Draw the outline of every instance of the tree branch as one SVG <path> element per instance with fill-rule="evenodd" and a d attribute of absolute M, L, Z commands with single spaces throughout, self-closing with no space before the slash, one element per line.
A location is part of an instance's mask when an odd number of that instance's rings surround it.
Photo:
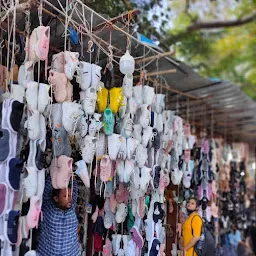
<path fill-rule="evenodd" d="M 188 14 L 188 12 L 190 5 L 190 0 L 186 0 L 185 9 L 184 11 L 186 11 L 184 12 Z"/>
<path fill-rule="evenodd" d="M 223 28 L 239 26 L 246 24 L 255 20 L 256 20 L 256 10 L 254 13 L 253 11 L 250 15 L 237 19 L 238 20 L 220 21 L 202 22 L 197 22 L 192 24 L 187 28 L 187 32 L 192 32 L 197 30 L 206 29 L 212 29 Z"/>

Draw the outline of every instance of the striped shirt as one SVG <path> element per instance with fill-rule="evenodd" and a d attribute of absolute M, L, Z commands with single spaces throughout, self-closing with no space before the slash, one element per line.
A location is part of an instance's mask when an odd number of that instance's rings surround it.
<path fill-rule="evenodd" d="M 42 208 L 43 214 L 43 220 L 41 223 L 41 229 L 40 233 L 38 250 L 37 251 L 40 256 L 79 256 L 80 254 L 77 229 L 78 225 L 77 217 L 75 211 L 78 193 L 78 188 L 77 183 L 75 180 L 73 186 L 72 201 L 72 205 L 70 209 L 64 211 L 58 208 L 53 201 L 52 196 L 52 186 L 50 176 L 46 180 L 43 198 L 43 204 Z"/>

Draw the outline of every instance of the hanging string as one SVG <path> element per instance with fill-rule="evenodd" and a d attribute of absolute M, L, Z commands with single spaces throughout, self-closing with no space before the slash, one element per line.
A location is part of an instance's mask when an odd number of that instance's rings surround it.
<path fill-rule="evenodd" d="M 11 85 L 13 82 L 14 71 L 15 59 L 15 55 L 16 39 L 16 2 L 17 1 L 13 0 L 12 3 L 11 7 L 14 7 L 13 18 L 13 42 L 12 49 L 11 66 Z"/>
<path fill-rule="evenodd" d="M 133 16 L 132 11 L 129 11 L 128 14 L 128 21 L 124 27 L 120 28 L 119 28 L 115 26 L 110 22 L 109 21 L 105 23 L 103 27 L 99 30 L 97 31 L 99 32 L 103 31 L 106 27 L 110 27 L 113 29 L 121 31 L 130 24 L 130 20 L 131 21 Z M 76 12 L 79 17 L 79 18 L 83 23 L 84 24 L 86 28 L 86 23 L 89 28 L 88 20 L 85 20 L 84 8 L 82 8 L 82 13 L 76 8 L 72 9 Z M 91 29 L 90 33 L 89 31 L 87 31 L 87 35 L 89 35 L 94 43 L 96 43 L 96 41 L 93 37 L 93 34 Z M 139 59 L 143 57 L 144 58 L 151 52 L 149 49 L 147 53 L 143 54 L 143 56 L 134 57 L 134 59 Z M 131 36 L 127 35 L 127 46 L 131 47 L 130 46 L 131 44 L 130 41 L 130 37 Z M 120 58 L 122 57 L 112 54 L 113 57 L 121 59 Z M 145 65 L 145 67 L 151 64 L 154 60 L 154 59 Z M 136 71 L 141 70 L 139 69 L 135 69 Z M 80 33 L 82 32 L 80 29 Z M 81 17 L 82 15 L 83 19 Z M 93 15 L 93 12 L 92 13 Z M 145 45 L 144 46 L 145 48 Z"/>
<path fill-rule="evenodd" d="M 66 6 L 65 15 L 65 33 L 64 48 L 64 52 L 66 52 L 67 40 L 67 36 L 68 22 L 68 13 L 69 5 L 68 7 L 69 2 L 70 1 L 66 0 L 66 4 L 65 8 Z"/>
<path fill-rule="evenodd" d="M 168 104 L 169 96 L 169 92 L 167 90 L 166 92 L 165 96 L 166 94 L 165 99 L 165 104 L 167 105 Z"/>
<path fill-rule="evenodd" d="M 127 30 L 129 31 L 127 31 L 129 35 L 127 35 L 127 45 L 126 50 L 129 50 L 131 46 L 131 41 L 130 36 L 131 38 L 130 31 L 130 24 L 132 17 L 132 11 L 128 11 L 128 17 L 127 28 L 128 26 Z"/>
<path fill-rule="evenodd" d="M 100 61 L 100 54 L 101 50 L 99 46 L 97 49 L 97 53 L 95 63 L 96 64 L 98 65 Z M 100 46 L 101 42 L 100 40 L 99 44 Z"/>
<path fill-rule="evenodd" d="M 89 25 L 87 20 L 85 19 L 85 15 L 81 13 L 78 9 L 74 7 L 73 11 L 75 11 L 79 19 L 80 19 L 82 23 L 83 24 L 79 25 L 78 30 L 80 34 L 80 39 L 82 42 L 82 35 L 90 35 Z M 91 37 L 94 43 L 99 47 L 100 47 L 101 51 L 108 56 L 110 55 L 109 52 L 102 47 L 99 42 L 95 39 L 93 33 Z M 152 61 L 147 62 L 144 66 L 139 68 L 135 68 L 136 71 L 140 71 L 141 68 L 145 68 L 153 62 L 156 60 L 154 59 L 150 60 Z M 110 26 L 113 28 L 117 29 L 114 27 L 112 25 L 109 21 L 106 25 L 106 26 Z M 113 58 L 113 62 L 115 62 L 118 66 L 119 64 L 120 63 Z M 116 58 L 121 58 L 121 56 L 117 56 L 113 54 L 111 55 Z M 137 57 L 134 57 L 134 59 L 141 58 L 141 56 Z M 148 55 L 150 51 L 151 52 L 150 50 L 145 54 Z M 84 8 L 82 10 L 84 13 Z M 71 22 L 73 23 L 72 19 Z M 101 41 L 101 39 L 98 40 Z M 122 30 L 121 28 L 120 30 Z"/>
<path fill-rule="evenodd" d="M 176 112 L 175 110 L 177 116 L 179 113 L 179 94 L 177 94 L 176 99 Z"/>
<path fill-rule="evenodd" d="M 179 205 L 180 204 L 176 203 L 177 207 L 176 220 L 176 229 L 177 231 L 177 227 L 179 216 Z M 178 234 L 177 233 L 179 232 L 176 232 L 175 241 L 176 246 L 178 242 Z M 178 184 L 178 194 L 177 192 L 178 199 L 179 201 L 179 187 L 180 187 Z"/>
<path fill-rule="evenodd" d="M 109 21 L 106 21 L 104 25 L 101 29 L 97 30 L 98 33 L 99 31 L 99 33 L 103 31 L 106 27 L 110 26 L 114 25 Z M 113 30 L 114 29 L 118 31 L 123 31 L 128 25 L 128 24 L 126 21 L 125 24 L 123 27 L 119 28 L 120 27 L 115 27 L 113 26 Z M 80 12 L 81 16 L 82 15 L 80 11 L 79 10 L 79 9 L 74 10 L 77 12 Z M 147 53 L 152 52 L 150 50 L 146 53 L 149 54 Z M 121 58 L 121 56 L 117 56 L 115 57 Z M 136 58 L 142 58 L 143 56 L 139 57 Z M 133 16 L 132 14 L 131 17 Z M 84 9 L 83 7 L 82 9 Z M 129 16 L 129 13 L 128 14 Z"/>
<path fill-rule="evenodd" d="M 214 137 L 214 125 L 213 114 L 213 110 L 211 107 L 211 139 L 215 138 Z"/>
<path fill-rule="evenodd" d="M 38 10 L 38 17 L 40 26 L 42 26 L 42 10 L 43 0 L 40 0 L 40 4 Z"/>
<path fill-rule="evenodd" d="M 38 9 L 38 17 L 40 26 L 43 26 L 42 19 L 42 10 L 43 0 L 41 0 L 40 3 L 40 5 Z M 38 86 L 40 82 L 41 66 L 41 62 L 39 58 L 38 65 L 38 71 L 37 78 Z M 46 69 L 45 72 L 47 72 Z"/>
<path fill-rule="evenodd" d="M 92 48 L 93 44 L 92 35 L 93 21 L 93 12 L 91 12 L 91 17 L 90 32 L 90 39 L 88 43 L 88 51 L 90 55 L 90 64 L 92 61 L 92 54 L 93 50 Z"/>
<path fill-rule="evenodd" d="M 108 62 L 107 64 L 108 68 L 112 69 L 113 67 L 113 54 L 112 39 L 112 26 L 110 26 L 109 31 L 109 44 L 108 48 L 109 52 L 108 58 Z"/>
<path fill-rule="evenodd" d="M 154 59 L 148 62 L 144 65 L 139 67 L 140 68 L 135 68 L 135 71 L 141 71 L 139 70 L 144 69 L 152 63 L 154 62 Z M 116 57 L 115 55 L 114 57 Z M 135 57 L 134 59 L 136 59 Z M 119 58 L 120 58 L 120 57 L 119 56 Z"/>
<path fill-rule="evenodd" d="M 156 90 L 156 95 L 158 92 L 158 84 L 159 86 L 158 82 L 159 74 L 158 76 L 159 66 L 159 60 L 157 57 L 156 62 L 156 69 L 157 71 L 156 82 L 157 80 L 156 87 L 157 85 Z"/>
<path fill-rule="evenodd" d="M 83 42 L 83 36 L 82 29 L 82 25 L 79 26 L 80 37 L 81 35 L 81 40 L 82 54 L 82 55 L 84 59 L 84 55 Z M 84 8 L 82 8 L 82 11 L 83 23 L 86 28 L 85 12 Z"/>
<path fill-rule="evenodd" d="M 157 94 L 157 87 L 158 83 L 156 79 L 155 79 L 153 83 L 153 86 L 155 90 L 155 94 Z"/>
<path fill-rule="evenodd" d="M 168 91 L 167 89 L 165 95 L 166 93 L 165 102 L 166 106 L 168 102 L 168 97 L 169 99 L 168 95 L 169 97 Z M 166 87 L 168 87 L 168 85 L 167 80 L 163 77 L 165 76 L 161 76 L 162 80 L 163 80 Z"/>
<path fill-rule="evenodd" d="M 189 97 L 187 97 L 187 102 L 186 115 L 187 123 L 191 122 L 190 121 L 190 117 L 189 108 Z"/>
<path fill-rule="evenodd" d="M 29 43 L 30 27 L 31 26 L 30 19 L 30 11 L 26 11 L 25 14 L 26 15 L 25 19 L 25 23 L 26 39 L 25 54 L 25 58 L 24 63 L 28 61 L 29 51 Z"/>
<path fill-rule="evenodd" d="M 227 116 L 225 119 L 224 135 L 224 143 L 228 142 L 227 141 Z"/>
<path fill-rule="evenodd" d="M 143 46 L 143 57 L 144 55 L 145 56 L 145 46 Z M 142 64 L 143 62 L 143 68 L 145 65 L 145 57 L 144 58 L 143 60 Z M 142 71 L 142 66 L 140 66 L 140 67 Z"/>
<path fill-rule="evenodd" d="M 204 109 L 204 131 L 206 134 L 207 125 L 206 127 L 207 123 L 206 116 L 206 112 L 207 108 L 205 104 Z"/>
<path fill-rule="evenodd" d="M 109 21 L 105 18 L 97 13 L 92 9 L 84 4 L 82 1 L 78 0 L 77 0 L 75 6 L 78 2 L 80 4 L 82 8 L 86 8 L 87 10 L 92 12 L 99 17 L 105 21 L 105 23 L 109 23 Z M 127 35 L 129 35 L 127 32 L 122 29 L 121 29 L 115 25 L 113 25 L 115 30 L 119 30 L 123 33 Z M 151 47 L 146 45 L 150 52 L 155 52 L 153 53 L 159 54 L 159 52 Z M 77 22 L 72 19 L 70 19 L 70 21 L 73 25 L 75 27 L 79 26 L 78 22 Z M 57 0 L 60 5 L 60 6 L 62 10 L 62 14 L 66 15 L 65 14 L 65 11 L 62 5 L 59 0 Z M 56 7 L 47 0 L 44 1 L 48 4 L 48 5 L 53 7 L 53 8 L 57 9 Z M 145 43 L 141 43 L 138 39 L 130 35 L 135 41 L 142 44 L 143 45 L 145 45 Z M 178 64 L 176 61 L 169 59 L 169 61 L 178 66 L 179 66 L 179 62 Z M 73 8 L 73 12 L 75 10 L 78 14 L 79 10 L 74 6 Z M 131 12 L 131 16 L 132 18 L 132 14 Z M 97 38 L 96 34 L 95 37 Z M 82 20 L 81 17 L 80 19 Z M 60 12 L 61 14 L 61 11 Z"/>
<path fill-rule="evenodd" d="M 202 133 L 203 129 L 203 106 L 202 104 L 200 109 L 201 115 L 200 113 L 201 120 L 200 125 L 201 129 L 200 129 Z"/>
<path fill-rule="evenodd" d="M 68 51 L 72 50 L 71 49 L 71 45 L 70 38 L 69 36 L 67 42 L 68 40 Z"/>
<path fill-rule="evenodd" d="M 79 39 L 79 43 L 81 47 L 80 51 L 81 49 L 81 54 L 80 54 L 82 59 L 84 60 L 84 51 L 83 46 L 84 48 L 83 43 L 83 34 L 79 32 L 81 31 L 79 29 L 78 32 L 80 35 Z"/>
<path fill-rule="evenodd" d="M 10 48 L 10 39 L 11 35 L 10 22 L 9 14 L 7 18 L 8 34 L 7 50 L 6 62 L 7 70 L 8 73 L 9 69 L 9 64 Z M 9 91 L 9 87 L 8 86 L 9 82 L 9 78 L 7 75 L 6 90 L 7 91 Z"/>
<path fill-rule="evenodd" d="M 192 116 L 193 127 L 195 127 L 195 108 L 193 108 L 193 118 Z M 193 132 L 196 133 L 196 131 Z"/>
<path fill-rule="evenodd" d="M 164 77 L 160 76 L 161 80 L 160 87 L 160 92 L 162 95 L 163 89 L 163 78 Z"/>

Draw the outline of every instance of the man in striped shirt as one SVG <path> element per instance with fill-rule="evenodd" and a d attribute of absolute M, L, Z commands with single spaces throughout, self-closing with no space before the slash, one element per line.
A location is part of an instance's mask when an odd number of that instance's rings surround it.
<path fill-rule="evenodd" d="M 78 182 L 74 181 L 73 186 L 73 192 L 69 186 L 67 189 L 53 189 L 50 176 L 46 180 L 46 181 L 43 199 L 43 220 L 41 223 L 41 227 L 39 240 L 39 244 L 37 252 L 40 256 L 79 256 L 80 254 L 77 229 L 78 225 L 77 217 L 75 211 L 78 193 L 78 188 L 77 183 Z"/>

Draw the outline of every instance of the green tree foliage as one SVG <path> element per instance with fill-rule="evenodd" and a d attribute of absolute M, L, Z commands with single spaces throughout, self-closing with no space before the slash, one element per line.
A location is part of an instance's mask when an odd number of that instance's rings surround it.
<path fill-rule="evenodd" d="M 169 38 L 176 38 L 176 58 L 181 58 L 188 63 L 204 76 L 209 77 L 213 77 L 231 81 L 237 84 L 251 97 L 256 101 L 256 22 L 255 15 L 256 7 L 256 1 L 245 0 L 239 1 L 229 6 L 223 6 L 222 9 L 217 9 L 216 1 L 212 1 L 207 12 L 200 15 L 196 10 L 188 10 L 181 12 L 174 18 L 173 27 L 169 31 Z M 194 24 L 203 24 L 204 22 L 210 24 L 209 28 L 200 28 L 190 31 L 189 28 L 194 26 Z M 243 24 L 239 24 L 244 19 L 249 16 L 253 16 L 251 20 Z M 218 18 L 213 16 L 217 11 L 222 11 Z M 227 25 L 229 21 L 238 21 L 232 26 Z M 223 21 L 223 27 L 218 27 L 218 21 Z M 179 23 L 183 23 L 182 29 L 179 34 L 177 32 L 180 28 Z M 191 23 L 187 25 L 189 17 L 191 19 Z"/>

